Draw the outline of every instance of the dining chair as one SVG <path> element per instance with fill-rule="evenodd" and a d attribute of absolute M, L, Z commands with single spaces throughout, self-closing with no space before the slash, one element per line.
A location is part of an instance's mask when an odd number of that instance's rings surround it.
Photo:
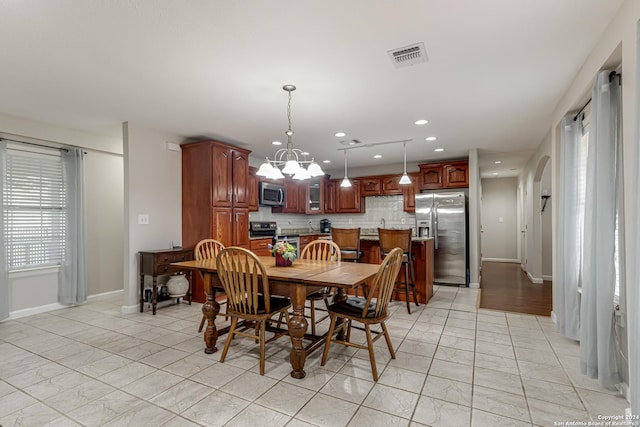
<path fill-rule="evenodd" d="M 359 259 L 363 257 L 364 253 L 360 248 L 360 228 L 339 228 L 331 227 L 331 235 L 332 241 L 340 247 L 341 257 L 343 261 L 347 261 L 358 262 Z M 362 284 L 363 292 L 366 298 L 366 284 Z M 355 292 L 357 297 L 357 289 L 356 287 Z"/>
<path fill-rule="evenodd" d="M 305 246 L 299 258 L 304 259 L 330 261 L 341 261 L 341 255 L 340 248 L 335 242 L 328 240 L 314 240 Z M 316 307 L 316 301 L 323 300 L 326 308 L 328 308 L 329 304 L 328 298 L 332 296 L 331 287 L 325 287 L 311 294 L 306 297 L 310 304 L 310 314 L 304 316 L 311 319 L 311 326 L 312 334 L 316 336 L 316 324 L 321 322 L 328 318 L 328 314 L 319 319 L 316 319 L 316 310 L 327 311 Z"/>
<path fill-rule="evenodd" d="M 270 296 L 269 280 L 264 266 L 253 252 L 239 247 L 227 247 L 219 252 L 216 258 L 216 266 L 217 272 L 227 297 L 227 314 L 231 319 L 230 329 L 219 362 L 224 362 L 231 343 L 235 335 L 248 337 L 258 341 L 260 345 L 260 374 L 264 376 L 265 364 L 265 344 L 274 340 L 284 335 L 288 335 L 288 330 L 278 330 L 269 340 L 265 340 L 265 334 L 267 323 L 274 315 L 283 313 L 289 324 L 289 317 L 288 310 L 291 305 L 289 298 Z M 239 319 L 250 321 L 251 325 L 237 329 Z M 255 331 L 251 333 L 244 332 L 250 329 L 254 329 L 255 324 Z"/>
<path fill-rule="evenodd" d="M 214 239 L 203 239 L 197 243 L 194 249 L 194 256 L 196 260 L 211 259 L 215 259 L 217 255 L 224 247 L 222 243 Z M 198 333 L 202 332 L 204 325 L 206 321 L 206 316 L 203 315 L 199 326 Z M 225 314 L 225 322 L 228 318 Z"/>
<path fill-rule="evenodd" d="M 375 361 L 374 344 L 381 336 L 385 336 L 386 344 L 393 360 L 396 357 L 386 324 L 388 316 L 388 307 L 393 290 L 395 280 L 401 266 L 403 251 L 399 248 L 393 248 L 382 262 L 370 288 L 366 298 L 358 297 L 350 297 L 343 301 L 329 305 L 328 310 L 331 321 L 320 366 L 325 366 L 331 343 L 335 343 L 362 349 L 368 349 L 372 373 L 374 381 L 379 380 Z M 363 329 L 353 325 L 353 321 L 363 324 L 367 343 L 364 345 L 350 342 L 351 328 Z M 339 331 L 345 331 L 345 340 L 337 339 L 332 336 Z M 371 325 L 381 325 L 382 332 L 371 330 Z M 342 318 L 342 323 L 336 327 L 338 318 Z"/>
<path fill-rule="evenodd" d="M 412 290 L 413 298 L 415 305 L 419 307 L 415 283 L 414 258 L 411 252 L 411 239 L 412 229 L 390 229 L 378 228 L 379 241 L 381 256 L 384 259 L 391 250 L 396 247 L 400 247 L 403 251 L 402 264 L 404 268 L 404 282 L 396 282 L 393 292 L 404 292 L 405 296 L 408 314 L 411 314 L 410 303 L 410 289 Z"/>

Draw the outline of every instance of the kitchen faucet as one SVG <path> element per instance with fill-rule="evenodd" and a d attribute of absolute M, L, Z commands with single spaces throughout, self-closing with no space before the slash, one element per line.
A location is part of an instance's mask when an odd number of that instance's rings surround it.
<path fill-rule="evenodd" d="M 383 229 L 386 228 L 386 223 L 385 218 L 381 218 L 381 222 L 380 222 L 382 226 Z"/>

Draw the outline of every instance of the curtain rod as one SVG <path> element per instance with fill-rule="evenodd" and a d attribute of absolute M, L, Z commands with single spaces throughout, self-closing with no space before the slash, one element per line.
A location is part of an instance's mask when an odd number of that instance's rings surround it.
<path fill-rule="evenodd" d="M 580 109 L 576 114 L 573 119 L 573 121 L 576 121 L 578 117 L 582 114 L 584 110 L 591 102 L 591 98 L 589 98 L 589 99 Z M 611 82 L 616 75 L 620 75 L 622 74 L 615 72 L 617 71 L 611 71 L 609 74 L 609 82 Z"/>
<path fill-rule="evenodd" d="M 0 137 L 0 141 L 4 140 L 5 141 L 20 143 L 29 145 L 41 147 L 50 149 L 63 151 L 68 152 L 69 150 L 65 148 L 60 148 L 52 147 L 47 145 L 35 143 L 16 140 L 13 140 L 8 138 Z"/>

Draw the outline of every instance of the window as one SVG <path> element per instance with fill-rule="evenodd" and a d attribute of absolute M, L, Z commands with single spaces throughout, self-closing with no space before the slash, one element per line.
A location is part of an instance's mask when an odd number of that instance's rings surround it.
<path fill-rule="evenodd" d="M 6 248 L 9 271 L 36 267 L 58 265 L 63 261 L 65 250 L 65 233 L 66 199 L 62 159 L 58 151 L 26 148 L 15 145 L 8 145 L 3 167 L 5 175 L 2 191 L 6 237 Z"/>

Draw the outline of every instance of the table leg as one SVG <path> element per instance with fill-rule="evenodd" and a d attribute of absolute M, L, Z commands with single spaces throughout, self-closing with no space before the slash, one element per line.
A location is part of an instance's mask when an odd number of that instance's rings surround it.
<path fill-rule="evenodd" d="M 157 294 L 157 276 L 154 275 L 152 279 L 152 314 L 154 315 L 156 314 Z"/>
<path fill-rule="evenodd" d="M 294 287 L 294 291 L 291 296 L 291 300 L 293 312 L 290 317 L 288 327 L 292 345 L 290 356 L 290 362 L 293 369 L 291 372 L 292 377 L 298 379 L 304 378 L 306 374 L 304 370 L 304 366 L 306 358 L 306 352 L 303 345 L 304 336 L 308 326 L 308 322 L 304 316 L 304 306 L 306 295 L 306 285 L 299 284 Z"/>
<path fill-rule="evenodd" d="M 140 298 L 139 302 L 140 306 L 139 308 L 140 312 L 143 312 L 144 308 L 144 276 L 142 273 L 140 276 Z"/>
<path fill-rule="evenodd" d="M 205 348 L 204 352 L 210 354 L 217 351 L 216 343 L 218 338 L 218 332 L 215 323 L 215 318 L 220 310 L 220 305 L 215 299 L 215 287 L 212 283 L 212 276 L 216 273 L 204 274 L 204 284 L 206 295 L 206 301 L 202 307 L 202 311 L 207 321 L 207 326 L 204 335 Z"/>

